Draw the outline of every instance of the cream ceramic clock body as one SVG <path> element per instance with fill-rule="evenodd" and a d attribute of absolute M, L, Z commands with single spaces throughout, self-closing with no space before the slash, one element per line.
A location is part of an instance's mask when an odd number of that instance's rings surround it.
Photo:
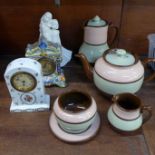
<path fill-rule="evenodd" d="M 11 108 L 10 106 L 10 111 L 16 112 L 27 111 L 41 111 L 48 110 L 50 107 L 50 96 L 46 94 L 45 95 L 45 90 L 43 81 L 42 70 L 40 63 L 35 60 L 28 58 L 20 58 L 13 61 L 8 65 L 4 75 L 6 83 L 12 99 Z"/>

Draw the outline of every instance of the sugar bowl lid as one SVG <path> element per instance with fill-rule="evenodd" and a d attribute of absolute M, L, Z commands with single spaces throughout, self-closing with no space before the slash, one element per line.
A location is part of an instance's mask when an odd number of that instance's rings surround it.
<path fill-rule="evenodd" d="M 137 57 L 135 56 L 123 49 L 119 49 L 115 48 L 116 49 L 111 49 L 107 51 L 103 54 L 104 60 L 109 63 L 116 66 L 123 66 L 121 67 L 125 66 L 124 67 L 133 65 L 133 64 L 137 63 Z"/>
<path fill-rule="evenodd" d="M 97 14 L 96 16 L 88 21 L 87 26 L 94 26 L 95 27 L 104 26 L 108 23 L 106 21 L 101 19 Z"/>

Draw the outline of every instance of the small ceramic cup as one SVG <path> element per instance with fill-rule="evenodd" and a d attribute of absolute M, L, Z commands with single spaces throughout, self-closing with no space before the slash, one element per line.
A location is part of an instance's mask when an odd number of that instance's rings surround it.
<path fill-rule="evenodd" d="M 55 112 L 56 119 L 60 128 L 64 130 L 65 132 L 73 134 L 81 133 L 87 130 L 92 124 L 96 116 L 97 110 L 96 102 L 95 101 L 92 97 L 87 94 L 83 92 L 75 91 L 69 91 L 71 92 L 67 92 L 61 95 L 55 100 L 53 108 L 54 114 Z"/>
<path fill-rule="evenodd" d="M 129 132 L 134 131 L 140 128 L 144 122 L 145 123 L 150 118 L 152 114 L 151 107 L 146 105 L 142 105 L 142 103 L 139 97 L 133 94 L 129 93 L 121 93 L 123 94 L 118 94 L 113 96 L 112 101 L 113 101 L 113 105 L 111 105 L 108 111 L 107 115 L 109 122 L 113 127 L 119 131 L 125 131 L 126 133 Z M 143 115 L 145 110 L 145 112 L 148 112 L 144 115 Z"/>

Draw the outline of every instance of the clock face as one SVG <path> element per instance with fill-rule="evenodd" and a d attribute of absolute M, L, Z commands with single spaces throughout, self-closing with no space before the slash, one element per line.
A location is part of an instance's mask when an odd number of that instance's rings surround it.
<path fill-rule="evenodd" d="M 11 78 L 11 83 L 14 88 L 19 91 L 26 92 L 32 91 L 36 86 L 37 83 L 35 78 L 34 77 L 34 76 L 29 73 L 25 72 L 17 72 L 19 73 L 15 73 Z"/>
<path fill-rule="evenodd" d="M 43 75 L 46 76 L 51 74 L 55 72 L 56 68 L 56 64 L 54 63 L 55 62 L 48 58 L 42 58 L 38 60 L 41 64 L 42 66 Z"/>

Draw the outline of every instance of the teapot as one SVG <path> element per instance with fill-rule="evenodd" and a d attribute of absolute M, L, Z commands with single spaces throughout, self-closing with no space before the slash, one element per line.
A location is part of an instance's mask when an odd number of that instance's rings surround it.
<path fill-rule="evenodd" d="M 123 49 L 113 48 L 115 49 L 109 49 L 105 51 L 102 57 L 98 58 L 96 62 L 95 61 L 94 69 L 90 66 L 88 62 L 86 57 L 81 53 L 80 53 L 75 56 L 80 58 L 83 64 L 84 68 L 86 74 L 89 79 L 93 80 L 97 88 L 107 95 L 110 96 L 121 93 L 127 92 L 132 93 L 136 93 L 141 87 L 143 83 L 144 79 L 144 67 L 139 59 L 136 54 L 133 54 Z M 155 59 L 151 58 L 147 58 L 142 62 L 145 64 L 149 62 L 155 62 Z M 149 81 L 155 77 L 155 73 L 152 74 L 152 75 L 145 79 L 145 81 Z"/>
<path fill-rule="evenodd" d="M 79 53 L 83 53 L 86 57 L 87 59 L 90 63 L 94 63 L 98 57 L 99 58 L 108 48 L 109 50 L 109 45 L 111 46 L 114 42 L 116 38 L 118 33 L 118 29 L 117 27 L 112 25 L 113 24 L 109 22 L 100 18 L 99 16 L 95 16 L 94 18 L 89 20 L 85 25 L 84 30 L 84 41 L 81 46 L 79 50 Z M 111 28 L 110 30 L 114 29 L 115 33 L 113 40 L 108 45 L 107 41 L 108 35 L 108 30 L 109 26 Z"/>

